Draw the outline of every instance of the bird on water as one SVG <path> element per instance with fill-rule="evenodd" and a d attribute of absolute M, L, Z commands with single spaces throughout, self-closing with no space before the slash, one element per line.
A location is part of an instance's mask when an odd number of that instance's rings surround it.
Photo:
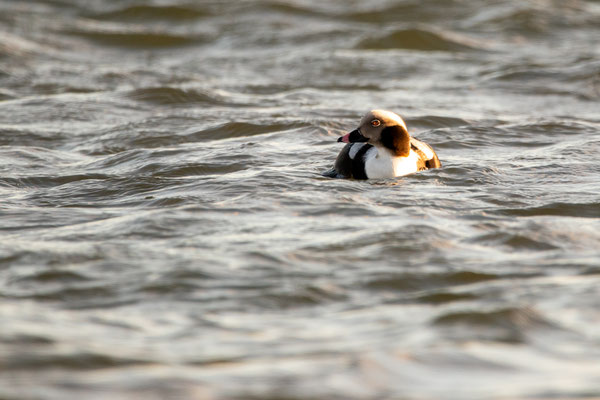
<path fill-rule="evenodd" d="M 372 110 L 361 119 L 359 127 L 351 132 L 339 138 L 338 142 L 347 143 L 340 152 L 332 169 L 323 173 L 324 176 L 335 178 L 373 179 L 393 178 L 410 174 L 423 170 L 434 168 L 440 168 L 441 164 L 437 155 L 431 146 L 410 136 L 405 123 L 401 117 L 393 112 L 382 110 Z"/>

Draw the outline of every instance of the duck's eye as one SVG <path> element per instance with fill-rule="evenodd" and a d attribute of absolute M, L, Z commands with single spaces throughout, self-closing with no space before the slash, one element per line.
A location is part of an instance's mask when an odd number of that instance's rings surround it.
<path fill-rule="evenodd" d="M 371 125 L 374 127 L 377 127 L 381 125 L 381 122 L 377 119 L 375 119 L 371 121 Z"/>

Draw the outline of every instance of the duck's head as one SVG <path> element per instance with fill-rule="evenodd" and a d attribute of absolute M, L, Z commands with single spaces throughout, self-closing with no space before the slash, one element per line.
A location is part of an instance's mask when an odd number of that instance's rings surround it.
<path fill-rule="evenodd" d="M 377 147 L 383 147 L 391 151 L 394 156 L 408 156 L 410 152 L 410 137 L 408 131 L 404 122 L 400 116 L 392 112 L 383 110 L 372 110 L 361 119 L 359 127 L 351 132 L 339 138 L 338 142 L 352 143 L 357 142 L 365 142 Z"/>

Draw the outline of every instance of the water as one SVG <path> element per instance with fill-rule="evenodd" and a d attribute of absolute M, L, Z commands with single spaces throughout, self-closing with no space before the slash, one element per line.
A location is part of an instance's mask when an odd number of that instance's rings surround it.
<path fill-rule="evenodd" d="M 198 1 L 0 0 L 0 399 L 478 399 L 589 398 L 600 396 L 600 169 L 598 158 L 600 147 L 600 2 L 535 0 L 328 1 L 300 0 Z M 412 134 L 435 147 L 444 167 L 393 180 L 368 181 L 332 180 L 320 176 L 333 162 L 341 146 L 335 139 L 356 126 L 361 116 L 372 107 L 393 110 L 404 117 Z"/>

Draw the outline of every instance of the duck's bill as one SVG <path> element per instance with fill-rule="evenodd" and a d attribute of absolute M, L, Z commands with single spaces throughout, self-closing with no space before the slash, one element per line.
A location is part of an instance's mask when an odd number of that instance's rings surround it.
<path fill-rule="evenodd" d="M 367 142 L 368 138 L 364 137 L 357 129 L 345 135 L 338 138 L 338 142 L 350 143 L 359 142 Z"/>

